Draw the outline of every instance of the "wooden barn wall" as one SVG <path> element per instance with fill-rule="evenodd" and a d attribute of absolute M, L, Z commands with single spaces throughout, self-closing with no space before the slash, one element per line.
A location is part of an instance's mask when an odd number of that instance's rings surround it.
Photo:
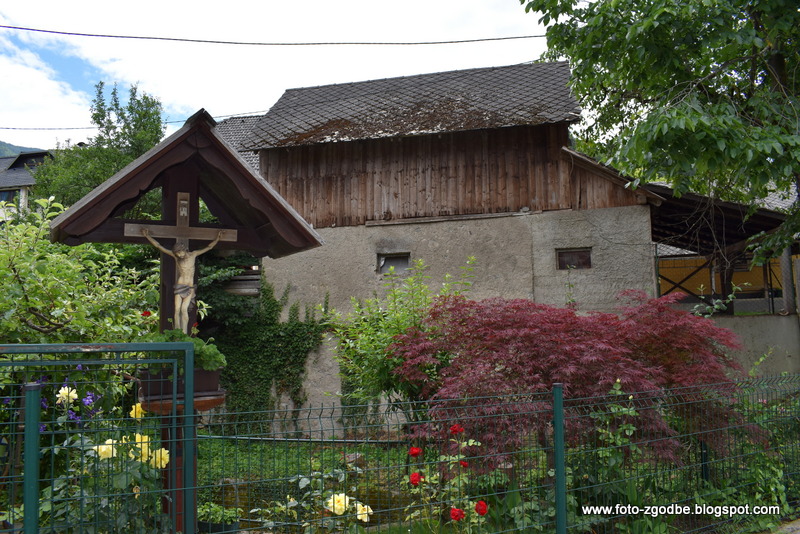
<path fill-rule="evenodd" d="M 261 170 L 266 180 L 315 228 L 360 225 L 368 221 L 440 216 L 511 212 L 527 207 L 533 211 L 610 207 L 637 204 L 637 200 L 631 192 L 565 160 L 560 149 L 568 143 L 566 127 L 556 126 L 522 127 L 363 141 L 342 142 L 265 150 L 261 152 Z"/>

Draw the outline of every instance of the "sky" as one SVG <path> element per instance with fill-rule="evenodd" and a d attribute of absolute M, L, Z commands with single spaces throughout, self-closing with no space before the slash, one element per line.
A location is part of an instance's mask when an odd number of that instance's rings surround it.
<path fill-rule="evenodd" d="M 324 46 L 253 46 L 73 36 L 0 28 L 0 140 L 14 145 L 44 149 L 86 141 L 96 133 L 90 127 L 90 108 L 97 82 L 104 82 L 107 88 L 117 84 L 120 95 L 126 95 L 131 85 L 161 100 L 170 132 L 180 127 L 186 119 L 202 107 L 218 120 L 232 115 L 264 114 L 287 89 L 481 67 L 510 65 L 538 60 L 547 47 L 544 37 L 460 44 L 405 46 L 328 45 Z M 518 0 L 404 0 L 398 3 L 384 0 L 303 0 L 238 0 L 220 1 L 144 0 L 135 3 L 86 0 L 79 2 L 47 2 L 33 0 L 0 4 L 0 26 L 13 26 L 58 32 L 221 41 L 297 43 L 306 42 L 407 42 L 464 40 L 543 35 L 537 14 L 526 12 Z"/>

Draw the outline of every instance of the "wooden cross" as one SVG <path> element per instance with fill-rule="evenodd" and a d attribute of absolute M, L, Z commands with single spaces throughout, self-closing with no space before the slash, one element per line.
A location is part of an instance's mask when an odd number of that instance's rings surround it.
<path fill-rule="evenodd" d="M 175 279 L 172 290 L 175 297 L 174 322 L 172 327 L 180 329 L 189 334 L 189 307 L 193 304 L 196 290 L 194 282 L 196 257 L 210 250 L 220 241 L 235 242 L 238 238 L 237 230 L 197 227 L 190 226 L 190 192 L 177 192 L 176 226 L 133 223 L 125 223 L 124 228 L 124 235 L 130 237 L 144 237 L 162 253 L 172 257 L 175 261 Z M 206 247 L 193 251 L 189 251 L 189 239 L 208 241 L 210 242 Z M 171 251 L 158 242 L 155 238 L 166 238 L 175 239 L 175 243 Z M 161 310 L 165 309 L 162 295 Z"/>

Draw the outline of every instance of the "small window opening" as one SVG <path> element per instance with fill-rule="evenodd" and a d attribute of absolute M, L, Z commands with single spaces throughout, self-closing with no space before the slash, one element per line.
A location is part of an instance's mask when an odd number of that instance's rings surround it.
<path fill-rule="evenodd" d="M 377 274 L 388 274 L 393 267 L 395 273 L 401 273 L 410 268 L 410 253 L 393 253 L 389 254 L 378 254 L 377 263 Z"/>
<path fill-rule="evenodd" d="M 592 267 L 591 258 L 591 248 L 586 248 L 584 249 L 579 249 L 557 250 L 557 267 L 559 270 L 578 269 L 588 269 Z"/>

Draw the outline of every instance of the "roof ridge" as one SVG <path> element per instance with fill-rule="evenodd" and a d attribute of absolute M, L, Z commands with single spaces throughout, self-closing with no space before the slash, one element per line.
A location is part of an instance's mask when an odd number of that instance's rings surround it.
<path fill-rule="evenodd" d="M 464 69 L 458 69 L 399 76 L 390 76 L 379 78 L 361 80 L 350 82 L 343 82 L 324 84 L 313 86 L 305 86 L 289 88 L 284 91 L 284 94 L 291 91 L 300 91 L 314 89 L 322 89 L 332 87 L 341 87 L 365 84 L 370 84 L 383 81 L 402 80 L 433 76 L 441 74 L 467 73 L 477 71 L 487 71 L 505 69 L 524 66 L 535 65 L 551 65 L 568 64 L 568 61 L 543 61 L 531 60 L 533 61 L 506 65 L 483 67 L 475 67 Z"/>

